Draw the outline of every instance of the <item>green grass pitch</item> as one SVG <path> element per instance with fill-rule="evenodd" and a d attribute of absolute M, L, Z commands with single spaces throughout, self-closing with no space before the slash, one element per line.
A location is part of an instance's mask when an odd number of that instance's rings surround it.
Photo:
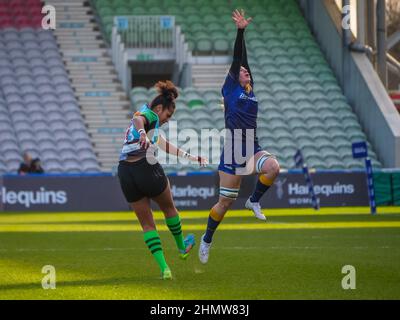
<path fill-rule="evenodd" d="M 278 210 L 264 210 L 268 217 L 268 222 L 257 221 L 249 211 L 230 211 L 215 235 L 209 263 L 203 266 L 197 259 L 198 243 L 187 261 L 180 260 L 171 234 L 167 230 L 162 216 L 158 211 L 155 216 L 167 261 L 173 273 L 173 281 L 162 281 L 157 266 L 144 244 L 141 230 L 133 212 L 99 213 L 0 213 L 0 299 L 264 299 L 400 299 L 400 207 L 378 208 L 378 214 L 374 216 L 368 214 L 368 208 L 324 208 L 317 212 L 310 209 Z M 206 224 L 208 213 L 204 212 L 181 212 L 184 233 L 193 232 L 198 242 Z M 342 289 L 342 268 L 346 265 L 353 265 L 356 271 L 356 290 L 346 290 Z M 42 267 L 46 265 L 53 265 L 56 270 L 56 289 L 43 289 L 41 284 L 43 276 Z"/>

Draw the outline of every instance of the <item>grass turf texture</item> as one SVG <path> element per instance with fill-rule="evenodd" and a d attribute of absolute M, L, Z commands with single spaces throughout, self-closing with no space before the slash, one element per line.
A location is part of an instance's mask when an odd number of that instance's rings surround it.
<path fill-rule="evenodd" d="M 324 208 L 317 212 L 309 209 L 281 210 L 266 210 L 268 223 L 256 220 L 249 211 L 230 211 L 215 235 L 208 265 L 201 265 L 197 257 L 198 243 L 207 221 L 208 212 L 181 212 L 183 232 L 195 232 L 197 242 L 194 251 L 185 262 L 180 259 L 172 236 L 166 227 L 162 214 L 154 213 L 167 260 L 174 276 L 173 281 L 162 281 L 156 264 L 144 244 L 141 229 L 133 213 L 0 213 L 0 299 L 400 299 L 400 207 L 378 208 L 378 214 L 374 216 L 368 214 L 368 208 Z M 41 286 L 42 276 L 41 270 L 44 265 L 54 265 L 57 273 L 56 290 L 44 290 Z M 341 272 L 343 265 L 353 265 L 356 269 L 356 290 L 343 290 L 340 283 L 345 275 Z"/>

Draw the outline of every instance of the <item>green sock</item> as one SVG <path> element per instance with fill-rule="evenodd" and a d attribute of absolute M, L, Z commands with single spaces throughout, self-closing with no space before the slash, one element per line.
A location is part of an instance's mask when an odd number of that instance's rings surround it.
<path fill-rule="evenodd" d="M 166 269 L 169 269 L 164 256 L 161 244 L 161 240 L 160 239 L 157 231 L 156 230 L 152 230 L 144 233 L 144 240 L 145 242 L 152 254 L 159 266 L 162 272 Z"/>
<path fill-rule="evenodd" d="M 177 246 L 179 250 L 184 251 L 186 248 L 184 242 L 181 226 L 180 218 L 178 214 L 176 216 L 168 218 L 165 219 L 167 225 L 169 229 L 173 235 Z"/>

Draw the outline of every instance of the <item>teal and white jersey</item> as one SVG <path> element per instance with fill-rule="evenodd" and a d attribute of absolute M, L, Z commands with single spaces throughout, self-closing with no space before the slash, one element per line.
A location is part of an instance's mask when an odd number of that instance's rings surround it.
<path fill-rule="evenodd" d="M 130 125 L 126 130 L 124 143 L 122 149 L 119 160 L 126 160 L 130 156 L 146 156 L 146 150 L 142 149 L 139 142 L 140 135 L 135 127 L 134 123 L 132 118 Z M 152 144 L 158 143 L 158 138 L 159 120 L 158 115 L 149 108 L 147 104 L 144 104 L 140 110 L 134 113 L 134 117 L 140 116 L 144 116 L 147 120 L 147 124 L 145 126 L 146 133 L 147 133 Z"/>

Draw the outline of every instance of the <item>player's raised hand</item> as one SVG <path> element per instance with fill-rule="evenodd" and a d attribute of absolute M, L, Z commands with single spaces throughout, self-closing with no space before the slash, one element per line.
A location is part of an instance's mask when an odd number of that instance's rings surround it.
<path fill-rule="evenodd" d="M 249 24 L 252 20 L 252 18 L 251 17 L 246 19 L 244 10 L 240 10 L 240 11 L 236 9 L 237 10 L 234 10 L 232 14 L 232 18 L 234 21 L 238 29 L 245 29 Z"/>

